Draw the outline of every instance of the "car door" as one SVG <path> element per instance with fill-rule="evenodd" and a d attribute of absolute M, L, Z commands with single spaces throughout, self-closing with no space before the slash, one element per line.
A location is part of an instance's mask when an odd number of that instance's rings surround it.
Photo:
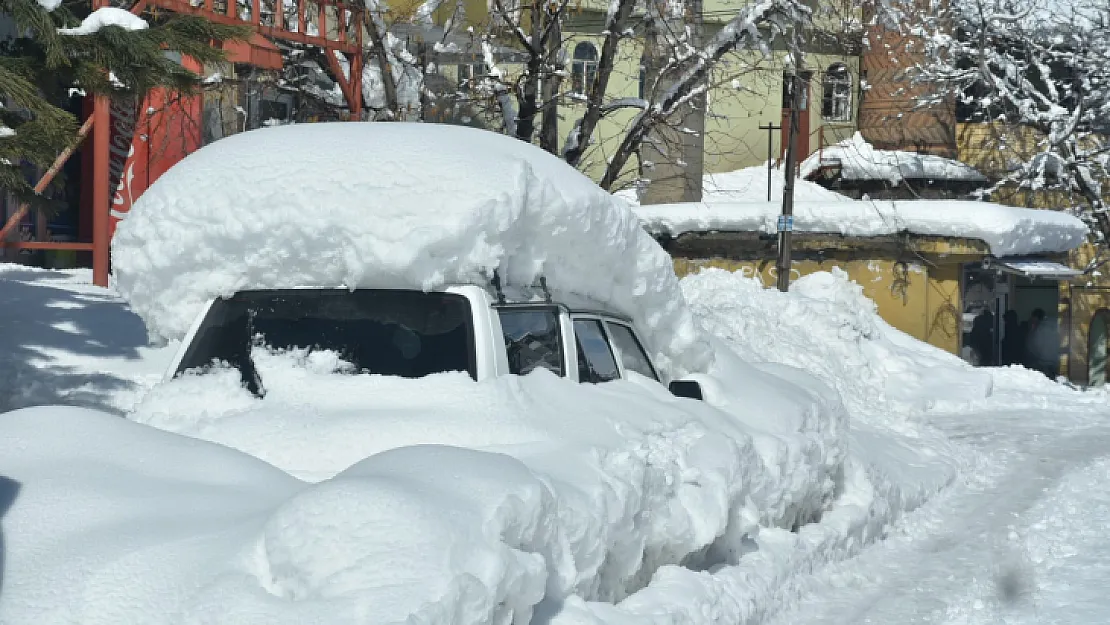
<path fill-rule="evenodd" d="M 627 378 L 629 370 L 658 382 L 660 381 L 658 374 L 647 353 L 631 325 L 623 321 L 612 319 L 604 319 L 603 324 L 621 370 L 623 377 Z"/>

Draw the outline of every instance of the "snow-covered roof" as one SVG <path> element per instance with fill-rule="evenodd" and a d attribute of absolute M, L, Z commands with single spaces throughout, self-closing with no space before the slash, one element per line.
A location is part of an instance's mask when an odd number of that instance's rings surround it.
<path fill-rule="evenodd" d="M 810 178 L 823 167 L 836 166 L 841 180 L 855 181 L 884 180 L 896 185 L 907 179 L 941 180 L 985 183 L 988 179 L 973 167 L 962 162 L 937 156 L 910 152 L 876 149 L 857 132 L 853 137 L 813 153 L 800 164 L 799 175 L 803 178 Z"/>
<path fill-rule="evenodd" d="M 1080 219 L 1062 212 L 1011 207 L 986 202 L 934 200 L 897 201 L 872 201 L 843 202 L 797 202 L 794 208 L 794 230 L 800 232 L 838 234 L 857 237 L 874 237 L 901 233 L 978 239 L 988 244 L 992 254 L 999 256 L 1062 252 L 1076 248 L 1086 239 L 1088 229 Z M 780 202 L 747 202 L 743 203 L 702 203 L 666 204 L 634 207 L 635 211 L 651 233 L 675 236 L 688 232 L 721 231 L 775 233 L 781 209 Z"/>
<path fill-rule="evenodd" d="M 267 128 L 243 133 L 208 145 L 177 164 L 140 197 L 118 230 L 112 245 L 116 286 L 154 334 L 169 338 L 183 337 L 206 300 L 249 288 L 327 287 L 432 289 L 451 283 L 485 284 L 495 269 L 506 284 L 529 285 L 543 274 L 554 293 L 571 292 L 602 302 L 634 319 L 668 374 L 704 369 L 712 353 L 695 329 L 668 256 L 642 228 L 630 209 L 557 157 L 511 137 L 469 128 L 433 124 L 336 122 Z"/>

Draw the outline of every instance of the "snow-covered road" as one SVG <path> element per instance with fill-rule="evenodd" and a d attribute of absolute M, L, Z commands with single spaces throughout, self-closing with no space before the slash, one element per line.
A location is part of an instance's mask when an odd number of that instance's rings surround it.
<path fill-rule="evenodd" d="M 1104 623 L 1108 601 L 1104 590 L 1110 582 L 1110 539 L 1103 530 L 1110 519 L 1110 422 L 1079 410 L 1057 411 L 1016 411 L 932 415 L 930 420 L 956 440 L 966 442 L 981 454 L 977 468 L 901 522 L 891 537 L 864 550 L 858 557 L 829 564 L 800 582 L 808 587 L 803 600 L 779 613 L 771 622 L 779 624 L 884 623 L 992 624 L 1001 623 Z"/>

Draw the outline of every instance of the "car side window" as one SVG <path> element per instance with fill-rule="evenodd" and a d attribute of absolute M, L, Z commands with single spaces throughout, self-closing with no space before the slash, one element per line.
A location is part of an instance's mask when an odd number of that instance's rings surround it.
<path fill-rule="evenodd" d="M 606 321 L 606 327 L 612 339 L 613 347 L 625 369 L 633 371 L 639 374 L 658 381 L 658 377 L 645 351 L 633 332 L 627 325 Z"/>
<path fill-rule="evenodd" d="M 593 319 L 578 319 L 573 321 L 578 354 L 579 377 L 581 382 L 596 383 L 611 381 L 619 378 L 619 370 L 600 321 Z"/>
<path fill-rule="evenodd" d="M 524 375 L 539 367 L 545 368 L 560 376 L 565 374 L 563 363 L 559 318 L 557 309 L 509 309 L 498 309 L 504 338 L 510 373 L 520 375 Z"/>

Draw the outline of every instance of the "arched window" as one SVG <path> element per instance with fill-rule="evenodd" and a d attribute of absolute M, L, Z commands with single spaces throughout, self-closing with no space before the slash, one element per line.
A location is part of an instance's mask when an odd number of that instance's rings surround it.
<path fill-rule="evenodd" d="M 850 121 L 852 113 L 852 82 L 850 73 L 847 66 L 841 62 L 832 65 L 825 71 L 822 81 L 823 98 L 822 103 L 822 119 L 829 121 Z"/>
<path fill-rule="evenodd" d="M 585 95 L 595 79 L 598 69 L 598 50 L 592 43 L 583 41 L 576 45 L 573 52 L 572 69 L 572 90 L 574 94 Z"/>

